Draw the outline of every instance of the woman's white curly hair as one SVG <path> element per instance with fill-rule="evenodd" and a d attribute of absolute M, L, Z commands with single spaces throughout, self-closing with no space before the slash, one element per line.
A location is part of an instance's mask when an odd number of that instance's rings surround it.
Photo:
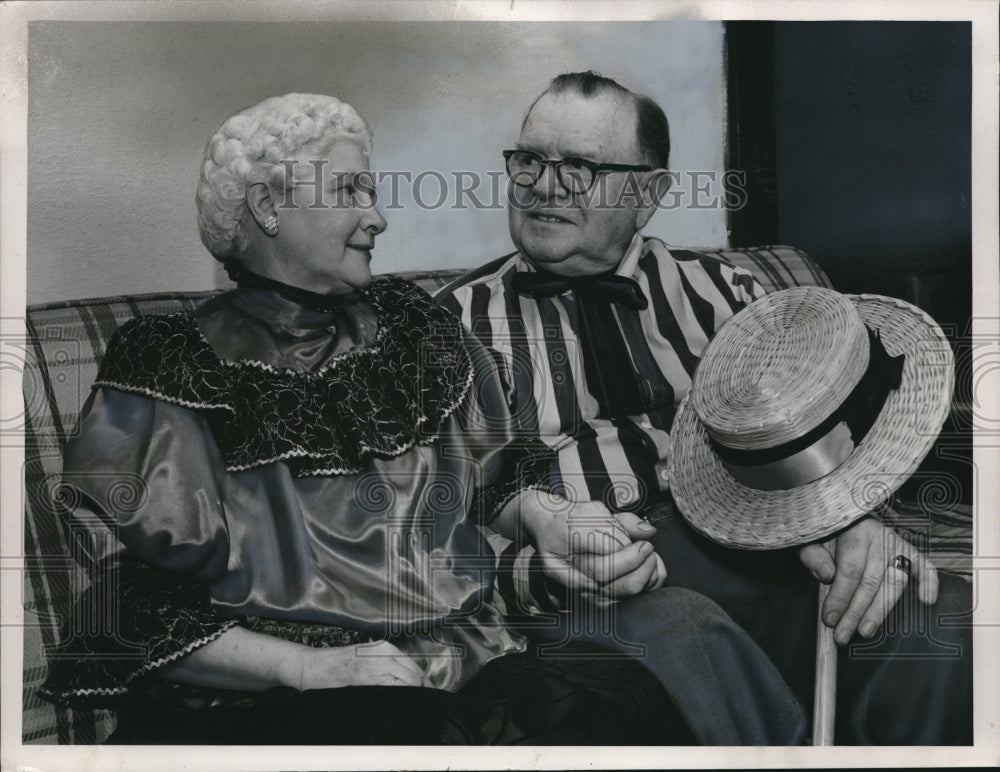
<path fill-rule="evenodd" d="M 228 118 L 207 143 L 197 190 L 198 227 L 202 241 L 214 257 L 222 262 L 240 257 L 248 245 L 248 236 L 240 225 L 246 206 L 246 190 L 249 185 L 261 182 L 268 184 L 274 192 L 282 192 L 293 182 L 285 179 L 285 169 L 281 161 L 296 159 L 304 145 L 311 144 L 310 152 L 325 153 L 336 141 L 347 140 L 355 142 L 367 156 L 371 150 L 371 133 L 364 121 L 351 106 L 333 97 L 311 94 L 291 93 L 283 96 L 271 97 Z"/>

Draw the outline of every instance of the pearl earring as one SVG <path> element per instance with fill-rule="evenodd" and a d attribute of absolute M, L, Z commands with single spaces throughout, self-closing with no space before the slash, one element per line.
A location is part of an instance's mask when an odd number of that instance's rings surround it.
<path fill-rule="evenodd" d="M 263 226 L 266 232 L 270 235 L 276 235 L 278 228 L 278 221 L 276 216 L 272 215 L 264 219 Z"/>

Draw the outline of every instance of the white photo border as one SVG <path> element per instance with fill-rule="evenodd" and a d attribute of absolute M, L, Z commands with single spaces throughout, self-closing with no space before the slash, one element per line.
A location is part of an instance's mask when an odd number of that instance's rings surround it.
<path fill-rule="evenodd" d="M 846 2 L 802 0 L 699 0 L 692 2 L 572 2 L 511 0 L 479 1 L 285 2 L 221 0 L 82 2 L 9 2 L 0 6 L 0 47 L 2 84 L 0 190 L 1 334 L 23 336 L 26 289 L 27 141 L 27 24 L 30 20 L 177 21 L 397 20 L 588 21 L 607 19 L 914 20 L 972 21 L 973 50 L 973 336 L 1000 347 L 998 200 L 998 3 L 992 0 Z M 0 544 L 2 687 L 0 738 L 3 770 L 162 769 L 167 757 L 170 766 L 189 770 L 445 768 L 666 768 L 994 766 L 1000 756 L 1000 671 L 987 655 L 1000 650 L 1000 624 L 980 612 L 1000 605 L 1000 518 L 991 517 L 990 506 L 1000 500 L 1000 474 L 978 479 L 976 560 L 980 562 L 976 621 L 975 746 L 968 748 L 616 748 L 570 747 L 505 748 L 387 747 L 185 747 L 38 746 L 21 744 L 22 611 L 20 586 L 22 530 L 23 448 L 1 447 L 0 452 Z M 1000 470 L 1000 442 L 978 434 L 974 440 L 974 462 L 979 470 Z M 983 405 L 1000 405 L 1000 371 L 976 372 Z M 21 371 L 6 367 L 0 370 L 0 394 L 3 400 L 21 400 Z"/>

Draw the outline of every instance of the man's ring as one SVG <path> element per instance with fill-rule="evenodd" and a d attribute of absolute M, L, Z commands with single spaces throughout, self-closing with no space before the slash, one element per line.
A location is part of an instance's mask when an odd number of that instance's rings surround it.
<path fill-rule="evenodd" d="M 904 555 L 900 554 L 894 557 L 889 563 L 889 567 L 897 569 L 905 573 L 909 577 L 911 573 L 911 560 Z"/>

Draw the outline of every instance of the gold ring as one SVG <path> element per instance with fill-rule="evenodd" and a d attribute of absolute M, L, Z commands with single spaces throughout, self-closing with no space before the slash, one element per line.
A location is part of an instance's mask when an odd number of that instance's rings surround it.
<path fill-rule="evenodd" d="M 903 572 L 909 577 L 911 573 L 912 564 L 910 559 L 904 555 L 898 554 L 892 559 L 888 565 L 890 568 L 894 568 Z"/>

